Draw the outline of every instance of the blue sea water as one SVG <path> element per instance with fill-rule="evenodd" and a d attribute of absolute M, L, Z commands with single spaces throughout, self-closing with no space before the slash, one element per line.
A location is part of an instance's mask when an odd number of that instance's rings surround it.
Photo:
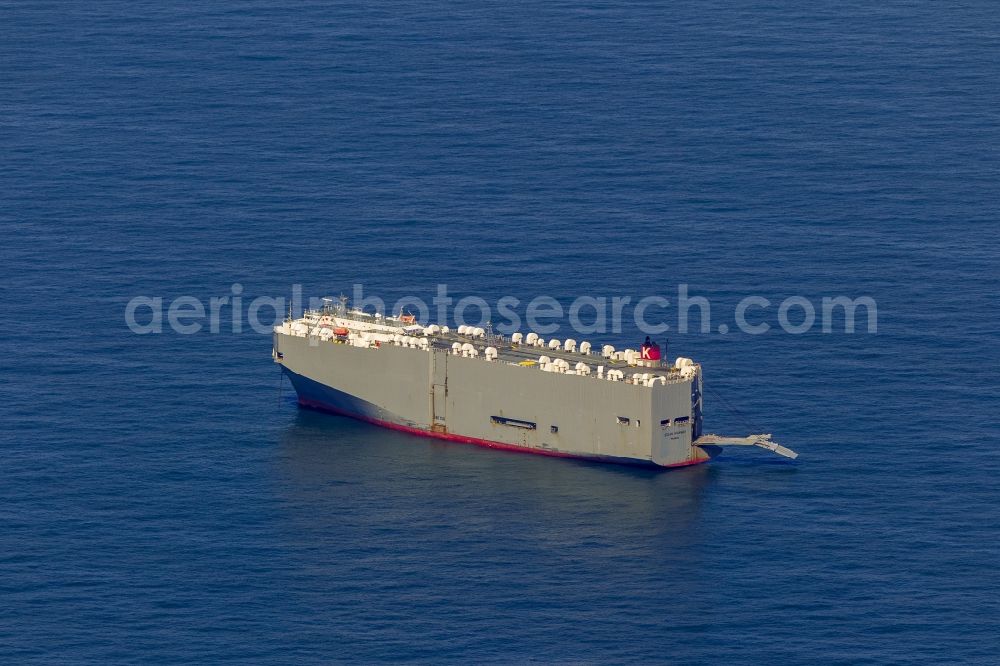
<path fill-rule="evenodd" d="M 994 663 L 1000 656 L 1000 418 L 997 295 L 1000 288 L 1000 17 L 994 2 L 516 2 L 250 2 L 5 2 L 0 9 L 0 290 L 4 319 L 0 400 L 0 659 L 5 663 L 373 662 Z M 756 451 L 731 451 L 708 465 L 665 472 L 564 461 L 440 443 L 298 408 L 270 358 L 270 337 L 249 332 L 135 335 L 125 326 L 124 306 L 133 297 L 227 296 L 237 282 L 245 295 L 335 294 L 357 283 L 390 301 L 407 294 L 430 298 L 442 282 L 457 296 L 668 296 L 682 283 L 712 302 L 713 332 L 670 335 L 672 353 L 694 357 L 707 369 L 706 427 L 717 432 L 769 431 L 802 455 L 793 463 Z M 791 335 L 775 329 L 764 335 L 714 331 L 744 296 L 870 296 L 878 302 L 878 333 Z M 604 339 L 624 346 L 640 334 L 629 325 Z"/>

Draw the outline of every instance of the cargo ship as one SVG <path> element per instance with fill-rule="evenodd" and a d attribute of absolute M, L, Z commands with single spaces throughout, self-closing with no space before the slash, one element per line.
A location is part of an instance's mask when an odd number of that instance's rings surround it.
<path fill-rule="evenodd" d="M 500 335 L 485 327 L 421 324 L 410 314 L 383 315 L 349 307 L 345 296 L 336 301 L 325 299 L 322 307 L 288 319 L 274 328 L 272 357 L 295 388 L 299 405 L 422 436 L 504 450 L 615 463 L 671 468 L 705 463 L 727 446 L 754 446 L 794 459 L 798 454 L 772 441 L 770 433 L 730 438 L 703 432 L 704 377 L 701 365 L 684 356 L 669 362 L 658 344 L 648 338 L 632 350 L 571 339 L 546 339 L 533 332 Z"/>

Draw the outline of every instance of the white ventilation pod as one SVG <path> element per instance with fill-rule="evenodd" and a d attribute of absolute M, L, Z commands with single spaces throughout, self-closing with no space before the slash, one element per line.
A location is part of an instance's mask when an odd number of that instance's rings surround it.
<path fill-rule="evenodd" d="M 484 354 L 486 359 L 491 361 L 496 359 L 498 355 L 498 350 L 494 347 L 490 346 L 485 349 Z"/>
<path fill-rule="evenodd" d="M 546 344 L 543 338 L 540 337 L 535 341 L 534 346 L 537 348 L 545 348 Z"/>
<path fill-rule="evenodd" d="M 577 344 L 576 340 L 571 338 L 567 338 L 564 343 L 564 350 L 570 352 L 575 352 Z"/>
<path fill-rule="evenodd" d="M 519 332 L 514 332 L 511 336 L 511 340 L 512 344 L 520 344 L 523 339 L 523 334 Z"/>
<path fill-rule="evenodd" d="M 530 345 L 534 345 L 539 338 L 538 334 L 533 332 L 529 332 L 526 336 L 524 340 L 526 344 Z"/>
<path fill-rule="evenodd" d="M 440 329 L 441 333 L 445 334 L 450 333 L 450 327 L 446 325 L 440 327 Z"/>
<path fill-rule="evenodd" d="M 684 378 L 695 377 L 697 374 L 697 367 L 691 365 L 681 367 L 681 376 Z"/>
<path fill-rule="evenodd" d="M 678 368 L 682 368 L 688 366 L 694 365 L 693 360 L 689 358 L 683 357 L 678 357 L 675 361 L 674 366 Z"/>
<path fill-rule="evenodd" d="M 551 363 L 551 358 L 548 356 L 543 355 L 539 357 L 538 362 L 539 365 L 544 365 L 550 363 Z"/>
<path fill-rule="evenodd" d="M 462 344 L 458 342 L 454 342 L 451 347 L 452 351 L 453 354 L 457 355 L 461 354 L 462 348 Z"/>
<path fill-rule="evenodd" d="M 553 338 L 548 342 L 548 348 L 553 350 L 560 349 L 561 345 L 561 341 L 557 339 Z"/>
<path fill-rule="evenodd" d="M 589 355 L 592 347 L 591 343 L 588 341 L 583 341 L 580 345 L 579 349 L 581 354 L 585 355 Z"/>
<path fill-rule="evenodd" d="M 602 356 L 605 358 L 614 358 L 615 350 L 614 346 L 610 345 L 604 345 L 602 348 Z"/>
<path fill-rule="evenodd" d="M 421 349 L 425 350 L 429 349 L 429 341 L 427 338 L 423 338 L 419 340 L 419 345 Z"/>
<path fill-rule="evenodd" d="M 460 335 L 465 335 L 467 334 L 470 327 L 463 324 L 458 326 L 457 333 Z"/>
<path fill-rule="evenodd" d="M 472 333 L 474 337 L 481 338 L 485 338 L 486 333 L 484 328 L 480 327 L 476 327 L 478 328 L 474 328 Z"/>

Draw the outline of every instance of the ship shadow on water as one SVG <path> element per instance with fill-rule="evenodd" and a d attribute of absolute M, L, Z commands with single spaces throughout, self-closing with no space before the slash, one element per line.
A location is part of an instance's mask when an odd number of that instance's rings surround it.
<path fill-rule="evenodd" d="M 719 476 L 712 463 L 673 469 L 603 463 L 496 450 L 478 446 L 446 442 L 371 426 L 354 420 L 300 408 L 281 435 L 278 474 L 282 480 L 280 487 L 290 505 L 307 508 L 309 514 L 343 515 L 345 495 L 362 493 L 367 501 L 382 498 L 385 507 L 434 507 L 434 511 L 455 509 L 454 519 L 461 520 L 467 510 L 533 517 L 535 523 L 599 525 L 602 533 L 650 529 L 687 540 L 700 519 L 704 495 Z M 321 512 L 314 511 L 316 503 L 329 505 Z"/>
<path fill-rule="evenodd" d="M 465 605 L 482 593 L 481 580 L 496 582 L 488 599 L 498 599 L 512 614 L 537 612 L 539 603 L 559 606 L 561 595 L 587 579 L 586 590 L 628 604 L 636 598 L 672 599 L 686 618 L 705 611 L 696 601 L 711 594 L 712 579 L 704 577 L 705 561 L 713 556 L 706 548 L 717 528 L 715 487 L 722 475 L 710 464 L 666 470 L 553 458 L 445 442 L 370 426 L 354 420 L 304 409 L 295 413 L 279 436 L 272 486 L 285 546 L 294 550 L 310 576 L 309 588 L 333 599 L 362 590 L 355 581 L 364 579 L 365 608 L 396 606 L 400 594 L 452 598 Z M 496 611 L 488 603 L 473 614 Z"/>

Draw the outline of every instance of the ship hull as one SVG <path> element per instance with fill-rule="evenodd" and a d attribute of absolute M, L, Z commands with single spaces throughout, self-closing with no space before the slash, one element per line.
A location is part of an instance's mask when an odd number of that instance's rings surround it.
<path fill-rule="evenodd" d="M 715 451 L 708 451 L 709 457 L 662 465 L 646 460 L 613 456 L 572 453 L 532 448 L 445 432 L 436 432 L 429 429 L 405 425 L 396 420 L 384 420 L 385 411 L 370 403 L 297 374 L 285 368 L 284 372 L 289 378 L 297 393 L 297 401 L 300 407 L 353 419 L 376 426 L 423 437 L 454 443 L 467 444 L 499 450 L 603 463 L 660 469 L 685 467 L 706 462 L 715 455 Z"/>
<path fill-rule="evenodd" d="M 693 397 L 700 391 L 690 380 L 650 386 L 542 371 L 537 368 L 459 356 L 434 348 L 421 350 L 386 344 L 378 348 L 365 348 L 276 332 L 274 344 L 275 359 L 292 382 L 302 406 L 347 416 L 383 427 L 441 440 L 554 457 L 583 459 L 620 464 L 680 467 L 706 462 L 713 452 L 692 445 L 700 416 Z"/>

